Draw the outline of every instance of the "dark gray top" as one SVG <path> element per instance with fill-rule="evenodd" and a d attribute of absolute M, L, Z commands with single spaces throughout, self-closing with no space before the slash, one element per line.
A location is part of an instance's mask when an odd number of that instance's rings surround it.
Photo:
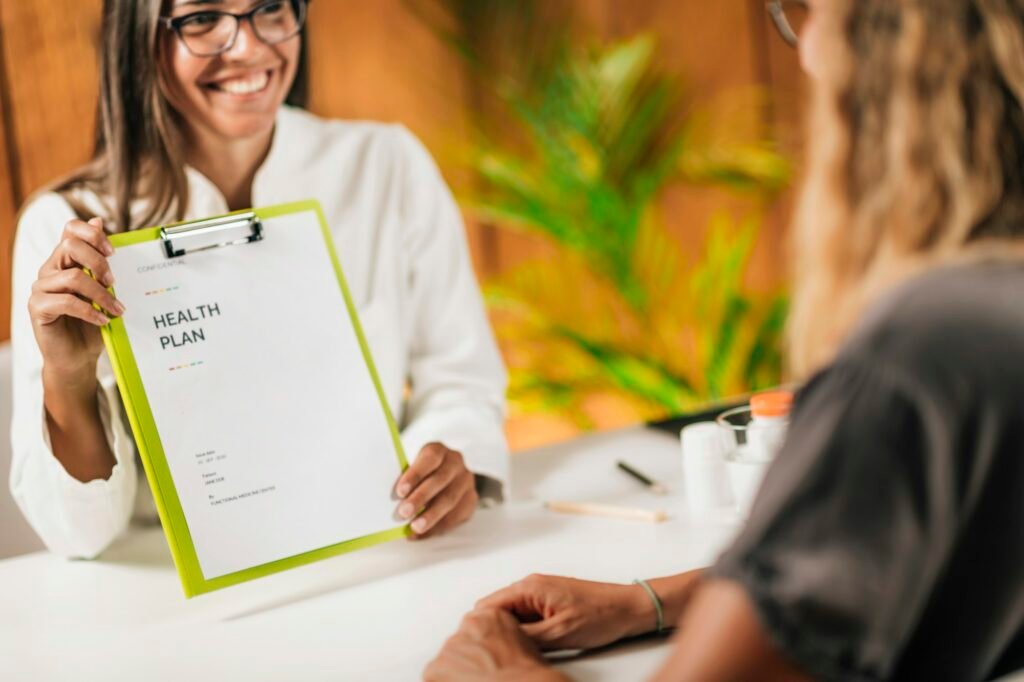
<path fill-rule="evenodd" d="M 747 590 L 769 635 L 784 654 L 808 674 L 826 680 L 984 680 L 1024 668 L 1024 263 L 992 262 L 942 268 L 914 279 L 873 309 L 831 366 L 814 377 L 798 395 L 787 442 L 766 478 L 745 528 L 711 573 L 737 581 Z"/>

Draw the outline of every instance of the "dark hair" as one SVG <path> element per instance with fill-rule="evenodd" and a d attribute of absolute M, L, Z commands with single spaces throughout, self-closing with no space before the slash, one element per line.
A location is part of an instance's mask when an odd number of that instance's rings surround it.
<path fill-rule="evenodd" d="M 100 76 L 93 159 L 89 163 L 55 185 L 53 189 L 62 195 L 83 219 L 95 212 L 91 206 L 88 210 L 74 195 L 76 189 L 86 189 L 96 193 L 102 203 L 103 217 L 112 231 L 126 231 L 159 222 L 183 219 L 188 202 L 188 183 L 185 175 L 179 116 L 166 100 L 160 85 L 161 29 L 159 19 L 170 0 L 104 0 L 99 70 Z M 308 83 L 305 34 L 304 30 L 298 70 L 286 101 L 291 105 L 305 107 Z M 146 199 L 148 204 L 144 213 L 132 217 L 131 202 Z"/>

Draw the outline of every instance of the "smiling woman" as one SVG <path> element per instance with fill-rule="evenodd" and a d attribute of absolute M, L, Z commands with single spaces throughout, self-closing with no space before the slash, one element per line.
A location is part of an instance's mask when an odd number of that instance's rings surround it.
<path fill-rule="evenodd" d="M 230 141 L 232 150 L 241 151 L 242 140 L 249 140 L 249 149 L 266 149 L 281 102 L 301 107 L 305 105 L 306 76 L 302 30 L 306 12 L 305 0 L 276 0 L 260 3 L 245 14 L 252 28 L 242 32 L 239 18 L 223 9 L 230 3 L 201 0 L 152 1 L 135 3 L 105 2 L 103 13 L 104 34 L 111 37 L 101 45 L 100 97 L 94 161 L 55 188 L 67 197 L 79 216 L 96 214 L 76 202 L 71 190 L 80 186 L 106 199 L 109 219 L 120 229 L 130 229 L 169 218 L 184 219 L 189 188 L 184 171 L 186 160 L 207 172 L 211 161 L 224 155 L 208 153 L 210 143 L 220 147 Z M 252 98 L 217 90 L 223 82 L 236 89 L 241 76 L 274 76 Z M 238 191 L 253 179 L 249 177 L 226 181 L 231 207 L 247 203 Z M 152 199 L 145 212 L 132 217 L 129 204 L 142 194 Z M 283 23 L 282 15 L 291 15 L 287 31 L 270 31 L 271 22 Z M 216 35 L 222 38 L 217 50 L 202 50 Z M 208 41 L 197 40 L 202 26 L 207 26 Z M 212 157 L 204 162 L 188 158 L 190 153 Z"/>
<path fill-rule="evenodd" d="M 305 112 L 304 30 L 308 0 L 105 0 L 96 141 L 92 162 L 28 201 L 16 236 L 12 319 L 15 383 L 12 490 L 28 520 L 51 549 L 70 556 L 96 556 L 123 530 L 132 515 L 153 517 L 152 501 L 144 486 L 138 495 L 136 456 L 109 362 L 104 355 L 98 328 L 126 311 L 108 288 L 113 282 L 106 259 L 113 253 L 107 234 L 224 213 L 230 210 L 314 198 L 320 202 L 335 239 L 391 409 L 398 418 L 407 453 L 419 453 L 395 489 L 403 499 L 396 513 L 410 520 L 418 538 L 442 532 L 471 518 L 480 494 L 499 496 L 507 467 L 503 430 L 505 374 L 488 326 L 468 256 L 460 215 L 432 160 L 417 139 L 399 126 L 322 120 Z"/>
<path fill-rule="evenodd" d="M 160 17 L 164 27 L 176 33 L 179 40 L 163 40 L 170 77 L 166 79 L 167 97 L 172 106 L 182 115 L 189 133 L 195 138 L 206 134 L 228 139 L 257 136 L 271 129 L 279 106 L 286 96 L 296 74 L 300 60 L 300 41 L 292 39 L 300 33 L 305 16 L 305 3 L 301 0 L 269 0 L 241 13 L 209 9 L 196 10 L 197 1 L 176 2 L 169 16 Z M 238 44 L 255 40 L 267 46 L 255 52 L 254 58 L 239 62 L 214 58 L 233 50 L 246 50 L 247 46 Z M 251 26 L 251 31 L 239 30 L 246 21 Z"/>

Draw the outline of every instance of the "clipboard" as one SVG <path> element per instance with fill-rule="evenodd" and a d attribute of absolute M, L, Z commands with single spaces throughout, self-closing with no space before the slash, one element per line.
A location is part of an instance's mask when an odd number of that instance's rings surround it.
<path fill-rule="evenodd" d="M 124 318 L 115 318 L 100 330 L 113 368 L 124 405 L 169 546 L 187 598 L 398 538 L 410 535 L 409 525 L 391 516 L 386 524 L 381 517 L 383 506 L 393 507 L 396 503 L 390 486 L 379 493 L 383 500 L 376 508 L 377 525 L 388 526 L 356 537 L 341 537 L 322 546 L 309 547 L 297 552 L 223 573 L 225 569 L 204 571 L 204 563 L 213 564 L 207 555 L 222 555 L 221 548 L 209 549 L 213 545 L 199 537 L 207 528 L 198 526 L 199 520 L 219 513 L 235 520 L 235 528 L 243 530 L 251 545 L 253 530 L 237 524 L 247 508 L 259 509 L 263 515 L 276 504 L 285 517 L 289 513 L 286 496 L 281 500 L 274 500 L 280 493 L 275 486 L 271 489 L 246 491 L 218 498 L 214 493 L 209 493 L 209 506 L 219 505 L 227 511 L 206 510 L 193 492 L 199 484 L 193 479 L 193 472 L 206 477 L 201 481 L 211 490 L 224 487 L 225 481 L 217 479 L 219 469 L 230 464 L 234 456 L 233 470 L 245 478 L 244 461 L 251 451 L 221 455 L 214 451 L 183 452 L 181 446 L 169 451 L 168 433 L 161 433 L 158 423 L 171 423 L 172 417 L 187 425 L 189 416 L 164 408 L 164 414 L 175 413 L 169 418 L 154 413 L 154 400 L 168 406 L 167 398 L 177 389 L 164 389 L 162 381 L 194 381 L 215 366 L 215 361 L 203 365 L 202 359 L 178 365 L 176 359 L 193 349 L 169 348 L 164 336 L 159 337 L 164 349 L 156 351 L 151 339 L 141 332 L 143 322 L 125 323 L 133 311 L 128 304 Z M 391 413 L 326 222 L 318 202 L 312 200 L 246 211 L 240 211 L 217 217 L 167 226 L 160 226 L 112 235 L 109 239 L 115 247 L 115 254 L 110 260 L 116 279 L 112 292 L 124 284 L 115 264 L 120 253 L 135 253 L 131 249 L 145 249 L 145 255 L 137 258 L 150 259 L 153 265 L 136 266 L 138 271 L 149 271 L 164 276 L 164 281 L 186 281 L 189 268 L 178 265 L 202 262 L 192 268 L 216 274 L 217 268 L 209 264 L 220 258 L 231 258 L 234 276 L 251 277 L 250 284 L 259 284 L 266 280 L 266 274 L 247 268 L 240 271 L 238 263 L 258 253 L 266 262 L 267 254 L 275 252 L 274 241 L 278 241 L 277 247 L 301 231 L 307 244 L 320 240 L 320 246 L 306 248 L 323 249 L 324 259 L 316 259 L 320 269 L 320 283 L 332 279 L 338 290 L 323 294 L 328 297 L 340 295 L 341 304 L 337 310 L 319 311 L 329 321 L 330 329 L 350 330 L 368 382 L 355 369 L 346 376 L 355 377 L 354 384 L 371 387 L 372 399 L 364 394 L 362 404 L 377 402 L 367 408 L 366 429 L 378 424 L 372 435 L 378 444 L 388 439 L 391 452 L 378 452 L 372 456 L 388 459 L 377 460 L 378 482 L 390 467 L 399 474 L 408 467 L 395 421 Z M 266 333 L 267 326 L 259 327 L 258 318 L 238 312 L 228 328 L 220 318 L 224 315 L 217 303 L 217 322 L 221 331 L 230 329 L 237 333 L 238 326 L 253 325 L 253 344 L 261 343 L 260 332 Z M 135 352 L 141 350 L 143 344 L 146 348 L 143 366 L 153 365 L 152 358 L 167 352 L 167 372 L 164 379 L 154 370 L 141 368 Z M 139 293 L 134 286 L 136 301 L 142 295 L 169 301 L 176 295 L 180 295 L 180 285 L 159 287 Z M 152 315 L 156 334 L 171 329 L 166 326 L 175 321 L 173 312 Z M 254 414 L 251 423 L 225 425 L 225 429 L 259 429 L 268 416 L 265 408 L 262 414 Z M 225 542 L 239 542 L 239 552 L 262 553 L 264 548 L 244 546 L 233 533 Z M 283 538 L 288 530 L 277 528 L 278 516 L 266 520 L 270 536 L 275 532 Z M 303 368 L 303 346 L 300 338 L 293 357 L 286 359 Z M 296 264 L 300 281 L 316 264 Z M 181 394 L 182 413 L 192 408 L 192 397 Z M 201 338 L 193 338 L 196 347 L 201 347 L 213 333 L 204 330 Z M 282 457 L 293 457 L 288 462 L 303 462 L 304 453 L 282 453 Z M 255 382 L 259 372 L 252 372 L 247 376 L 235 376 L 234 380 Z M 206 376 L 212 392 L 226 383 Z M 323 494 L 324 482 L 310 479 L 309 485 Z M 357 473 L 365 469 L 361 463 L 366 461 L 365 453 L 358 467 L 350 466 L 345 471 Z M 203 403 L 216 406 L 216 399 L 204 394 Z M 322 521 L 308 514 L 309 526 L 316 526 Z M 236 430 L 230 432 L 254 439 L 254 434 Z M 281 465 L 281 472 L 293 475 L 290 465 Z M 183 334 L 197 336 L 194 325 L 191 332 L 186 328 Z M 225 406 L 225 413 L 238 409 L 237 405 Z M 306 497 L 296 498 L 293 490 L 291 499 L 306 503 Z M 187 483 L 187 494 L 179 495 L 181 487 Z M 334 408 L 327 406 L 312 405 L 315 410 Z M 294 282 L 281 281 L 280 286 L 292 286 Z M 154 391 L 158 386 L 161 396 L 158 401 Z M 375 421 L 374 415 L 382 415 L 383 421 Z M 304 376 L 318 376 L 320 369 L 311 368 L 317 373 Z M 274 364 L 275 371 L 287 371 Z M 331 530 L 318 531 L 321 537 Z M 254 391 L 259 390 L 258 383 L 253 383 Z M 181 383 L 175 385 L 185 387 L 191 383 Z M 226 489 L 230 492 L 231 475 Z M 324 447 L 329 450 L 334 444 L 329 443 Z M 333 504 L 328 494 L 324 499 Z M 161 255 L 155 253 L 158 245 Z M 321 453 L 321 457 L 334 456 Z M 207 419 L 205 410 L 201 417 Z"/>

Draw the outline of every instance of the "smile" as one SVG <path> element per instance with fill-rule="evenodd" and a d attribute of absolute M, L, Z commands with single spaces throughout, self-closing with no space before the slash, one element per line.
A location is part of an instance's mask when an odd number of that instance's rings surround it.
<path fill-rule="evenodd" d="M 253 73 L 242 77 L 227 79 L 207 84 L 209 88 L 232 95 L 238 95 L 242 96 L 256 94 L 266 89 L 269 84 L 271 75 L 270 71 L 264 71 Z"/>

